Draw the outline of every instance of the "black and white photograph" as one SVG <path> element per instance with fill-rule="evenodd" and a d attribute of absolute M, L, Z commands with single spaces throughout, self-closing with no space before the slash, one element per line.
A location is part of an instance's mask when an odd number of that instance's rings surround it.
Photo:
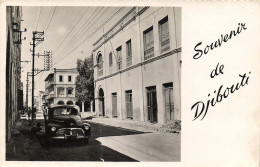
<path fill-rule="evenodd" d="M 5 89 L 5 120 L 5 161 L 72 161 L 115 162 L 181 162 L 181 116 L 182 40 L 182 7 L 174 6 L 174 2 L 172 6 L 59 6 L 18 6 L 12 5 L 6 6 L 6 25 L 3 29 L 6 33 Z"/>

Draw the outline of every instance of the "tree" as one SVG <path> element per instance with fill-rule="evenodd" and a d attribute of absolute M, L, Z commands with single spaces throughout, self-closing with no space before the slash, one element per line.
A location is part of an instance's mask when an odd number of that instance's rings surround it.
<path fill-rule="evenodd" d="M 87 104 L 89 107 L 91 103 L 94 99 L 94 73 L 93 62 L 92 57 L 88 57 L 83 60 L 79 59 L 77 59 L 77 70 L 79 74 L 76 78 L 76 98 L 77 100 Z"/>

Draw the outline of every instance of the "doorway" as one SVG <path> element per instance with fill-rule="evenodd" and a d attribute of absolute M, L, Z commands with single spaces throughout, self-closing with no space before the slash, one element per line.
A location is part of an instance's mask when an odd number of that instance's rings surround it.
<path fill-rule="evenodd" d="M 105 112 L 104 105 L 105 105 L 104 102 L 104 92 L 102 88 L 100 88 L 99 91 L 99 99 L 98 97 L 99 101 L 99 115 L 101 116 L 105 116 Z"/>
<path fill-rule="evenodd" d="M 152 123 L 156 123 L 158 122 L 157 115 L 158 111 L 157 110 L 157 102 L 156 87 L 154 86 L 150 87 L 147 87 L 147 105 L 148 117 L 148 121 Z"/>
<path fill-rule="evenodd" d="M 174 108 L 173 93 L 173 83 L 171 82 L 172 83 L 163 84 L 164 94 L 165 108 L 165 112 L 166 122 L 170 121 L 174 119 Z"/>
<path fill-rule="evenodd" d="M 125 96 L 126 106 L 127 118 L 133 119 L 133 114 L 132 99 L 132 90 L 127 90 L 129 91 L 125 91 Z"/>
<path fill-rule="evenodd" d="M 117 117 L 117 93 L 112 93 L 112 117 Z"/>

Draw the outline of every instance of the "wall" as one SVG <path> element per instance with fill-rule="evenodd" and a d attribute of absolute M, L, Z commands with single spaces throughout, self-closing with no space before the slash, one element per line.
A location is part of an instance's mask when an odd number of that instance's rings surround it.
<path fill-rule="evenodd" d="M 68 101 L 72 101 L 74 105 L 76 103 L 75 92 L 76 94 L 75 87 L 76 89 L 75 81 L 76 83 L 76 78 L 78 74 L 77 69 L 54 69 L 54 78 L 55 84 L 54 89 L 55 95 L 54 104 L 56 104 L 60 101 L 62 101 L 66 104 Z M 64 95 L 59 95 L 58 92 L 58 88 L 64 88 Z M 68 95 L 67 90 L 68 88 L 72 88 L 72 94 L 70 95 Z M 63 76 L 63 80 L 61 83 L 59 80 L 59 76 Z M 68 81 L 68 76 L 71 76 L 71 81 Z"/>
<path fill-rule="evenodd" d="M 7 41 L 6 56 L 6 107 L 6 140 L 9 141 L 11 137 L 11 131 L 12 127 L 18 118 L 18 113 L 20 108 L 18 108 L 18 101 L 23 99 L 18 98 L 18 91 L 22 90 L 21 87 L 21 61 L 20 63 L 21 57 L 21 43 L 15 44 L 19 37 L 19 33 L 14 31 L 13 27 L 13 23 L 18 23 L 17 30 L 20 30 L 21 16 L 21 7 L 8 6 L 7 8 L 6 6 L 6 37 Z M 23 104 L 24 103 L 20 101 L 19 103 Z"/>
<path fill-rule="evenodd" d="M 97 68 L 95 68 L 95 97 L 98 97 L 99 90 L 101 87 L 104 91 L 105 101 L 105 111 L 108 116 L 112 117 L 112 93 L 117 93 L 117 103 L 118 119 L 126 119 L 125 90 L 132 90 L 134 118 L 134 120 L 147 121 L 147 108 L 146 87 L 151 86 L 156 86 L 158 110 L 158 123 L 165 123 L 165 112 L 164 101 L 163 84 L 166 83 L 173 82 L 174 110 L 174 119 L 180 119 L 180 58 L 180 53 L 172 52 L 181 47 L 180 38 L 181 31 L 180 30 L 180 26 L 175 24 L 180 24 L 180 8 L 148 8 L 141 16 L 137 16 L 134 20 L 113 37 L 100 47 L 94 54 L 94 64 L 97 64 L 97 55 L 101 53 L 103 57 L 103 75 L 98 77 L 97 74 Z M 170 50 L 163 53 L 160 52 L 159 37 L 159 21 L 166 16 L 168 16 L 170 43 Z M 154 57 L 146 61 L 144 59 L 143 32 L 153 25 L 154 49 Z M 126 42 L 131 38 L 132 48 L 132 66 L 128 69 L 126 62 Z M 116 49 L 120 46 L 122 46 L 122 63 L 123 69 L 119 72 L 116 71 Z M 113 52 L 113 72 L 111 73 L 109 65 L 109 53 Z M 96 99 L 96 109 L 98 112 L 98 99 Z M 141 9 L 137 7 L 136 12 Z M 104 78 L 105 75 L 108 78 Z"/>

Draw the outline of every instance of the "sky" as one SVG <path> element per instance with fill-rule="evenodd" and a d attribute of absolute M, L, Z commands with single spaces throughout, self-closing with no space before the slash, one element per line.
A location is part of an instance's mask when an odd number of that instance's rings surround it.
<path fill-rule="evenodd" d="M 97 41 L 101 36 L 103 32 L 105 32 L 125 14 L 132 8 L 130 7 L 89 7 L 85 6 L 81 7 L 59 6 L 22 6 L 22 24 L 21 29 L 27 28 L 27 32 L 23 32 L 22 36 L 27 38 L 23 41 L 22 48 L 22 60 L 32 61 L 32 52 L 29 50 L 32 49 L 32 31 L 44 31 L 44 41 L 35 47 L 35 54 L 44 54 L 44 51 L 52 51 L 53 63 L 53 68 L 61 69 L 76 68 L 76 62 L 78 58 L 81 59 L 91 56 L 93 48 L 93 43 Z M 45 91 L 45 85 L 44 80 L 51 71 L 45 71 L 47 72 L 42 72 L 35 77 L 35 96 L 39 95 L 39 91 Z M 32 66 L 32 62 L 22 64 L 22 80 L 24 88 L 24 95 L 26 90 L 26 78 L 27 72 L 31 72 Z M 43 69 L 44 59 L 41 57 L 35 56 L 35 68 Z M 32 93 L 29 90 L 29 96 Z M 29 88 L 31 90 L 31 83 Z"/>

